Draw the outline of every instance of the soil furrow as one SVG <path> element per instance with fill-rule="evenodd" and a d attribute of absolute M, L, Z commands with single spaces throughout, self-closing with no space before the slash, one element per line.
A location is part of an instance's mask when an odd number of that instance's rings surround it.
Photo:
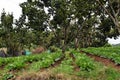
<path fill-rule="evenodd" d="M 79 51 L 82 53 L 84 53 L 91 58 L 93 58 L 95 61 L 100 62 L 106 66 L 109 66 L 114 68 L 118 70 L 120 70 L 120 65 L 116 65 L 115 62 L 112 61 L 112 60 L 105 58 L 95 55 L 93 55 L 89 53 L 84 51 Z"/>

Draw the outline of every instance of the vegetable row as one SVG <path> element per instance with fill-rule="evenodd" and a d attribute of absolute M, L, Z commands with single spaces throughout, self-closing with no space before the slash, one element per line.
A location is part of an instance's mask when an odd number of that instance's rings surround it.
<path fill-rule="evenodd" d="M 96 55 L 101 57 L 110 59 L 116 63 L 116 64 L 120 64 L 120 47 L 102 47 L 98 48 L 91 48 L 81 49 L 84 51 L 90 54 Z"/>
<path fill-rule="evenodd" d="M 6 68 L 4 69 L 11 70 L 16 70 L 20 69 L 25 68 L 25 66 L 28 64 L 32 64 L 30 65 L 37 66 L 35 65 L 39 66 L 41 66 L 37 68 L 47 67 L 51 65 L 52 63 L 53 65 L 55 61 L 60 59 L 61 57 L 61 52 L 57 52 L 55 53 L 50 54 L 46 53 L 40 54 L 27 56 L 23 56 L 11 58 L 1 58 L 0 61 L 0 66 L 4 66 Z"/>
<path fill-rule="evenodd" d="M 95 69 L 96 68 L 96 64 L 94 60 L 87 56 L 85 55 L 87 54 L 83 54 L 79 52 L 75 51 L 72 52 L 72 53 L 75 58 L 75 62 L 80 68 L 82 70 L 90 71 Z"/>

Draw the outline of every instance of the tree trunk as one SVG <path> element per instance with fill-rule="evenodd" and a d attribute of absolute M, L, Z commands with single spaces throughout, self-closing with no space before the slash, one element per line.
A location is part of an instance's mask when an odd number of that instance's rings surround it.
<path fill-rule="evenodd" d="M 61 43 L 62 45 L 62 52 L 64 55 L 66 47 L 65 42 L 63 39 Z"/>
<path fill-rule="evenodd" d="M 20 54 L 20 52 L 19 45 L 13 44 L 11 46 L 10 44 L 7 48 L 7 52 L 9 56 L 19 56 Z"/>
<path fill-rule="evenodd" d="M 78 46 L 78 38 L 75 38 L 75 50 L 77 50 Z"/>
<path fill-rule="evenodd" d="M 67 46 L 67 31 L 68 27 L 65 27 L 64 30 L 64 39 L 62 43 L 63 43 L 62 53 L 64 54 Z"/>

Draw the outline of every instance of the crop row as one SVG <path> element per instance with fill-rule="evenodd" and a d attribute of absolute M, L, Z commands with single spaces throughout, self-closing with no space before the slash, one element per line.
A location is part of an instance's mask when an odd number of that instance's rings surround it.
<path fill-rule="evenodd" d="M 4 58 L 0 58 L 0 66 L 4 66 L 8 64 L 20 61 L 25 62 L 30 62 L 37 61 L 43 58 L 43 56 L 47 55 L 47 53 L 42 53 L 44 54 L 36 55 L 24 56 L 14 57 Z"/>
<path fill-rule="evenodd" d="M 82 50 L 91 54 L 96 55 L 101 57 L 110 59 L 116 63 L 116 64 L 120 64 L 120 47 L 103 47 L 99 48 L 87 48 Z"/>
<path fill-rule="evenodd" d="M 95 64 L 94 60 L 87 56 L 85 55 L 87 54 L 83 54 L 81 53 L 76 51 L 72 51 L 72 55 L 73 54 L 75 58 L 75 62 L 80 68 L 82 70 L 90 71 L 95 69 L 96 68 L 96 64 Z"/>
<path fill-rule="evenodd" d="M 37 55 L 24 56 L 11 58 L 1 58 L 0 61 L 0 66 L 5 66 L 5 69 L 10 70 L 12 70 L 21 69 L 25 67 L 27 63 L 31 63 L 42 62 L 41 66 L 42 65 L 48 65 L 49 64 L 50 66 L 51 62 L 52 62 L 52 63 L 57 60 L 61 57 L 61 52 L 57 52 L 55 53 L 50 54 L 46 53 L 45 53 Z"/>
<path fill-rule="evenodd" d="M 69 74 L 73 74 L 74 70 L 74 66 L 73 65 L 72 66 L 73 62 L 72 58 L 68 57 L 67 55 L 61 62 L 58 66 L 59 67 L 55 68 L 55 72 L 60 73 L 61 72 Z"/>
<path fill-rule="evenodd" d="M 30 70 L 36 70 L 36 71 L 42 68 L 47 68 L 54 64 L 56 64 L 54 63 L 62 58 L 62 57 L 61 53 L 53 53 L 53 54 L 45 56 L 43 59 L 37 62 L 34 62 L 32 65 L 31 63 Z"/>

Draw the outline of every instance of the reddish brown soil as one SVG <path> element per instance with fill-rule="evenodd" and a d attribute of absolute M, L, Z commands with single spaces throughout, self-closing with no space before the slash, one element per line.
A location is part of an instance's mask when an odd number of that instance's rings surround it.
<path fill-rule="evenodd" d="M 3 70 L 5 66 L 3 65 L 4 66 L 0 66 L 0 70 Z"/>
<path fill-rule="evenodd" d="M 75 58 L 72 53 L 71 55 L 70 53 L 70 57 L 74 60 L 73 61 L 72 65 L 74 66 L 74 71 L 80 71 L 79 65 L 78 67 L 76 63 L 75 65 Z"/>
<path fill-rule="evenodd" d="M 114 68 L 118 70 L 120 70 L 120 65 L 116 65 L 115 62 L 112 61 L 112 60 L 105 58 L 95 55 L 93 55 L 89 53 L 84 51 L 81 51 L 79 52 L 86 53 L 86 55 L 94 59 L 95 61 L 100 62 L 106 66 L 109 66 Z"/>

